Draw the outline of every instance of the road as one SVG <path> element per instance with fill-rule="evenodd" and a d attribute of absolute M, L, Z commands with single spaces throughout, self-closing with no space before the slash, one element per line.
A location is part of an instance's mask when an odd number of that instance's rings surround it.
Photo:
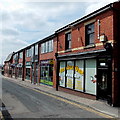
<path fill-rule="evenodd" d="M 102 118 L 102 116 L 100 116 L 94 113 L 95 112 L 90 112 L 86 110 L 84 110 L 78 107 L 65 102 L 59 100 L 47 95 L 37 92 L 33 90 L 19 85 L 4 78 L 3 77 L 2 84 L 2 100 L 9 116 L 10 116 L 13 118 L 86 118 L 86 120 L 89 118 Z"/>

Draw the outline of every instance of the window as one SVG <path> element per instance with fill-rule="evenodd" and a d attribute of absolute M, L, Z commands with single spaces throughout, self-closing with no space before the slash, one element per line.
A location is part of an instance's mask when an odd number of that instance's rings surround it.
<path fill-rule="evenodd" d="M 87 25 L 86 24 L 85 30 L 86 28 L 86 45 L 94 44 L 94 23 L 91 24 Z"/>
<path fill-rule="evenodd" d="M 59 86 L 71 89 L 78 91 L 82 91 L 82 92 L 91 94 L 96 95 L 96 77 L 95 77 L 97 73 L 96 72 L 97 67 L 96 60 L 97 59 L 85 59 L 87 60 L 82 60 L 68 61 L 64 61 L 60 62 L 59 71 Z"/>
<path fill-rule="evenodd" d="M 34 56 L 34 46 L 32 46 L 31 49 L 31 55 Z"/>
<path fill-rule="evenodd" d="M 27 49 L 26 53 L 26 57 L 30 57 L 31 55 L 31 48 L 30 48 L 28 49 Z"/>
<path fill-rule="evenodd" d="M 46 53 L 49 52 L 49 41 L 47 41 L 46 44 Z"/>
<path fill-rule="evenodd" d="M 71 32 L 70 32 L 66 34 L 65 35 L 66 47 L 66 49 L 71 49 Z"/>
<path fill-rule="evenodd" d="M 42 43 L 41 46 L 41 53 L 44 53 L 44 43 Z"/>
<path fill-rule="evenodd" d="M 40 67 L 41 71 L 40 69 L 40 82 L 44 84 L 51 85 L 52 87 L 53 83 L 53 64 L 51 64 L 51 61 L 53 60 L 47 60 L 45 61 L 41 61 L 40 65 L 41 63 Z"/>
<path fill-rule="evenodd" d="M 14 61 L 16 58 L 16 53 L 13 57 Z"/>
<path fill-rule="evenodd" d="M 35 47 L 35 55 L 38 55 L 38 44 L 36 44 Z"/>
<path fill-rule="evenodd" d="M 46 53 L 54 51 L 53 50 L 53 40 L 50 40 L 46 42 L 41 44 L 41 53 Z"/>
<path fill-rule="evenodd" d="M 19 54 L 19 58 L 22 59 L 23 57 L 23 52 L 20 52 Z"/>
<path fill-rule="evenodd" d="M 93 83 L 93 80 L 96 80 L 95 76 L 96 74 L 96 60 L 94 59 L 86 59 L 85 64 L 86 67 L 85 72 L 86 73 L 85 76 L 85 92 L 88 93 L 96 95 L 96 83 Z"/>

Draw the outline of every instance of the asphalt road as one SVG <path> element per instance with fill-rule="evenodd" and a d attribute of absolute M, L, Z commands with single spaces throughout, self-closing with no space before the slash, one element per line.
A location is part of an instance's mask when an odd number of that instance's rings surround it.
<path fill-rule="evenodd" d="M 8 115 L 12 117 L 13 118 L 86 118 L 86 120 L 89 118 L 102 118 L 102 120 L 103 120 L 103 118 L 94 113 L 84 110 L 78 107 L 65 102 L 61 101 L 49 96 L 35 91 L 25 87 L 19 85 L 8 80 L 4 78 L 3 77 L 2 84 L 2 100 L 4 104 L 4 106 L 7 110 Z"/>

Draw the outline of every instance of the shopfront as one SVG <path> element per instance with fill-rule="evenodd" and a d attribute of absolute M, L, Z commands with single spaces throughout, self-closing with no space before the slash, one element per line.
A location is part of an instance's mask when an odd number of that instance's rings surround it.
<path fill-rule="evenodd" d="M 90 56 L 91 55 L 78 56 L 77 59 L 68 57 L 63 57 L 59 58 L 59 87 L 66 88 L 70 90 L 78 91 L 81 93 L 87 93 L 85 94 L 96 96 L 96 99 L 102 99 L 106 100 L 110 103 L 111 103 L 112 91 L 112 64 L 111 57 L 109 54 L 103 53 L 99 54 L 94 54 Z"/>
<path fill-rule="evenodd" d="M 44 61 L 40 61 L 40 83 L 52 86 L 53 84 L 53 60 L 42 60 Z"/>
<path fill-rule="evenodd" d="M 22 78 L 22 63 L 19 63 L 17 66 L 18 76 L 17 74 L 18 78 Z"/>
<path fill-rule="evenodd" d="M 26 79 L 29 80 L 30 80 L 30 72 L 31 66 L 30 62 L 26 62 Z"/>
<path fill-rule="evenodd" d="M 33 64 L 32 62 L 32 83 L 35 83 L 33 84 L 38 83 L 38 66 L 39 68 L 38 62 L 34 62 Z"/>
<path fill-rule="evenodd" d="M 64 61 L 60 62 L 59 79 L 59 86 L 71 89 L 78 91 L 79 91 L 91 94 L 96 95 L 96 77 L 95 79 L 96 73 L 96 59 L 88 59 L 84 60 L 80 60 L 68 61 Z"/>

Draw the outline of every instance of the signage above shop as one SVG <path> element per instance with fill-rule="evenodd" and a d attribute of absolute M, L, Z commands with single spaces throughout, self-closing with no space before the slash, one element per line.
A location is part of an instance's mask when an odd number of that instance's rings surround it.
<path fill-rule="evenodd" d="M 43 64 L 54 64 L 54 61 L 52 60 L 44 60 L 39 63 Z"/>

